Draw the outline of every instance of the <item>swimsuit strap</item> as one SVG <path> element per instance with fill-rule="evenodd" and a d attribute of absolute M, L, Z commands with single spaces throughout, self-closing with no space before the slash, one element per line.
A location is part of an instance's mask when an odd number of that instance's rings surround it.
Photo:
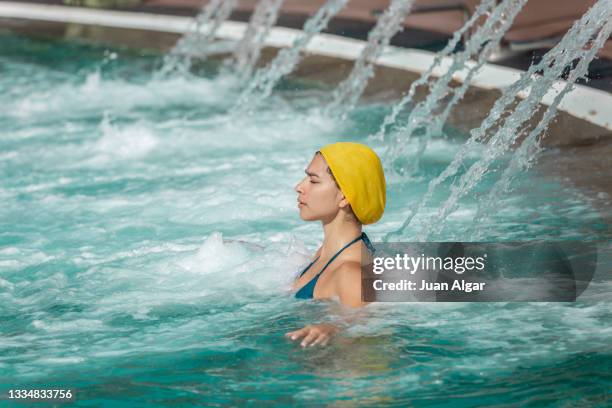
<path fill-rule="evenodd" d="M 371 254 L 372 255 L 377 251 L 369 239 L 369 238 L 364 232 L 362 235 L 364 243 L 369 250 Z"/>
<path fill-rule="evenodd" d="M 325 269 L 347 248 L 351 245 L 360 240 L 364 238 L 365 234 L 365 233 L 362 232 L 362 234 L 344 246 L 330 259 L 316 276 L 317 277 L 322 274 Z"/>
<path fill-rule="evenodd" d="M 302 272 L 299 276 L 303 276 L 306 271 L 318 260 L 320 256 L 319 256 L 313 260 Z"/>
<path fill-rule="evenodd" d="M 326 264 L 317 275 L 312 278 L 309 282 L 298 290 L 295 295 L 296 298 L 308 299 L 313 298 L 314 294 L 314 290 L 318 280 L 320 276 L 331 262 L 345 249 L 349 246 L 358 241 L 363 240 L 368 249 L 373 253 L 374 249 L 366 234 L 363 232 L 360 236 L 356 238 L 347 244 L 336 253 Z M 313 261 L 308 266 L 300 275 L 300 277 L 313 265 L 320 256 Z"/>

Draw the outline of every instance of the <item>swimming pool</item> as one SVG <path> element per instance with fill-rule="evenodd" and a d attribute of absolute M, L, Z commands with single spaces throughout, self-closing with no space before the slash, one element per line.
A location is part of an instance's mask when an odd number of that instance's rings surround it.
<path fill-rule="evenodd" d="M 358 323 L 328 348 L 302 350 L 282 335 L 305 324 L 338 318 L 348 313 L 326 303 L 297 301 L 289 291 L 291 281 L 320 239 L 320 227 L 299 220 L 293 188 L 315 151 L 324 144 L 340 140 L 365 141 L 380 151 L 385 147 L 366 138 L 377 130 L 389 108 L 383 104 L 361 106 L 344 124 L 317 113 L 320 100 L 328 95 L 324 86 L 286 80 L 267 104 L 251 116 L 228 113 L 241 89 L 230 75 L 210 76 L 197 79 L 150 80 L 159 56 L 142 52 L 2 35 L 0 43 L 0 163 L 2 174 L 0 189 L 0 380 L 3 395 L 8 388 L 72 388 L 79 406 L 198 405 L 241 405 L 258 402 L 283 405 L 434 406 L 609 406 L 612 372 L 610 282 L 598 281 L 577 303 L 418 303 L 370 305 Z M 610 242 L 610 229 L 580 192 L 535 169 L 499 205 L 499 209 L 482 227 L 488 240 L 593 239 Z M 399 226 L 427 187 L 427 183 L 451 161 L 460 139 L 437 139 L 428 150 L 418 177 L 390 180 L 387 209 L 382 221 L 366 230 L 374 241 Z M 476 207 L 472 196 L 452 215 L 437 239 L 464 239 Z M 426 210 L 433 212 L 443 197 L 436 197 Z"/>

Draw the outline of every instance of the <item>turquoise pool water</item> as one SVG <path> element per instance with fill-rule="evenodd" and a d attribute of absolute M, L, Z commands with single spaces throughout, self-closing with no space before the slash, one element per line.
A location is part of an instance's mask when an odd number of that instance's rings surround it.
<path fill-rule="evenodd" d="M 77 406 L 209 405 L 286 405 L 462 407 L 481 406 L 611 406 L 612 377 L 610 281 L 598 279 L 577 303 L 519 303 L 373 304 L 361 311 L 356 324 L 327 348 L 302 350 L 282 335 L 307 323 L 339 319 L 350 313 L 331 304 L 295 300 L 289 290 L 292 279 L 322 238 L 320 226 L 299 220 L 293 188 L 315 151 L 325 143 L 347 139 L 366 141 L 380 151 L 385 147 L 367 140 L 367 135 L 375 132 L 389 107 L 378 105 L 361 107 L 342 125 L 316 112 L 324 87 L 288 81 L 255 115 L 228 115 L 240 89 L 230 76 L 211 76 L 198 79 L 150 80 L 159 56 L 131 51 L 1 35 L 0 40 L 0 393 L 12 388 L 72 388 Z M 483 227 L 489 240 L 580 239 L 610 241 L 610 230 L 580 192 L 562 184 L 556 178 L 531 171 L 502 202 Z M 365 229 L 374 241 L 400 225 L 427 187 L 427 183 L 449 163 L 460 142 L 440 139 L 430 145 L 419 177 L 389 180 L 387 212 L 380 223 Z M 453 213 L 438 239 L 463 239 L 477 207 L 471 196 Z M 433 212 L 444 197 L 437 196 L 426 210 Z M 492 181 L 487 179 L 478 191 L 485 191 Z"/>

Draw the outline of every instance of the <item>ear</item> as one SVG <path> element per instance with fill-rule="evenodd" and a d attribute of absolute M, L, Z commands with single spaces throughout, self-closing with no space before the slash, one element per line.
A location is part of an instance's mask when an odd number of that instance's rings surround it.
<path fill-rule="evenodd" d="M 341 208 L 345 208 L 349 206 L 350 204 L 346 198 L 342 194 L 342 198 L 340 202 L 339 203 L 339 207 Z"/>

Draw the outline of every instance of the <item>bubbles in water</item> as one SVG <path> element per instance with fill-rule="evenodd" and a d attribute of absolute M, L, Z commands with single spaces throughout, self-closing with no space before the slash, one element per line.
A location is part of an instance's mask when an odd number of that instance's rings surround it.
<path fill-rule="evenodd" d="M 158 143 L 158 139 L 152 134 L 151 129 L 143 124 L 134 124 L 120 129 L 111 123 L 110 117 L 107 113 L 100 125 L 100 129 L 102 133 L 102 137 L 96 142 L 95 149 L 103 153 L 103 156 L 98 156 L 97 164 L 110 162 L 114 160 L 141 158 L 153 150 Z"/>

